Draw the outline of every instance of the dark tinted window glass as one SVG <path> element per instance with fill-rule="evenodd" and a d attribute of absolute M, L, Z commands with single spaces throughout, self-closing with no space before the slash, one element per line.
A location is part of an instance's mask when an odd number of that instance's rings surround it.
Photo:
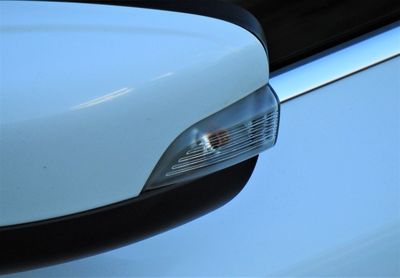
<path fill-rule="evenodd" d="M 240 5 L 250 11 L 260 22 L 264 29 L 268 45 L 272 70 L 276 69 L 317 53 L 323 50 L 393 22 L 400 19 L 400 0 L 322 0 L 318 1 L 302 0 L 288 0 L 284 1 L 274 0 L 226 0 Z"/>

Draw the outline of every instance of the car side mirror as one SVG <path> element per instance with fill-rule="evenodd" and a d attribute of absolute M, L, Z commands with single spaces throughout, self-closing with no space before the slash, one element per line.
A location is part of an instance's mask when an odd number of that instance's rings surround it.
<path fill-rule="evenodd" d="M 279 99 L 268 84 L 269 72 L 266 46 L 259 23 L 246 11 L 227 3 L 187 1 L 178 4 L 174 1 L 138 1 L 130 6 L 47 2 L 6 2 L 0 2 L 2 13 L 0 25 L 1 84 L 0 167 L 0 268 L 5 272 L 63 261 L 92 254 L 142 239 L 181 224 L 220 206 L 235 196 L 245 184 L 254 167 L 257 154 L 275 144 L 279 126 Z"/>

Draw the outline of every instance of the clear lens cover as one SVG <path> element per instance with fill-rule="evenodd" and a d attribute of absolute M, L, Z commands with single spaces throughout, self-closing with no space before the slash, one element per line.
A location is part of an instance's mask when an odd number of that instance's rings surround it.
<path fill-rule="evenodd" d="M 279 101 L 270 86 L 266 85 L 255 92 L 222 110 L 210 116 L 191 126 L 175 139 L 160 159 L 145 185 L 145 190 L 152 189 L 176 183 L 181 183 L 207 175 L 244 161 L 254 156 L 275 144 L 277 137 L 279 122 Z"/>

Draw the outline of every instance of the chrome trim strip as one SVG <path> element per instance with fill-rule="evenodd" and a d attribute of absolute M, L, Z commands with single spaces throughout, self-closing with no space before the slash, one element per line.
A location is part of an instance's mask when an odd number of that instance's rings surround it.
<path fill-rule="evenodd" d="M 379 33 L 354 42 L 345 47 L 338 47 L 329 53 L 315 58 L 303 64 L 289 68 L 278 74 L 270 78 L 270 83 L 276 92 L 281 102 L 282 103 L 304 94 L 369 67 L 394 57 L 400 55 L 400 26 L 398 21 L 393 27 Z"/>

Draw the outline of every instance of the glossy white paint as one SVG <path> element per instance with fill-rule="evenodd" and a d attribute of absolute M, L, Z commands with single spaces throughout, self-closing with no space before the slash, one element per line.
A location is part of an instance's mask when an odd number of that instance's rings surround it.
<path fill-rule="evenodd" d="M 202 16 L 155 10 L 99 5 L 35 2 L 0 2 L 1 99 L 0 190 L 0 225 L 9 225 L 55 217 L 86 210 L 134 197 L 138 195 L 159 158 L 171 142 L 187 127 L 244 97 L 266 84 L 268 80 L 268 63 L 263 47 L 253 35 L 240 27 L 223 21 Z"/>
<path fill-rule="evenodd" d="M 383 29 L 373 35 L 369 34 L 361 38 L 359 38 L 318 55 L 318 57 L 313 57 L 296 65 L 290 66 L 274 76 L 270 81 L 277 93 L 281 101 L 284 102 L 342 78 L 386 60 L 394 57 L 400 54 L 400 30 L 399 21 L 397 23 Z"/>

